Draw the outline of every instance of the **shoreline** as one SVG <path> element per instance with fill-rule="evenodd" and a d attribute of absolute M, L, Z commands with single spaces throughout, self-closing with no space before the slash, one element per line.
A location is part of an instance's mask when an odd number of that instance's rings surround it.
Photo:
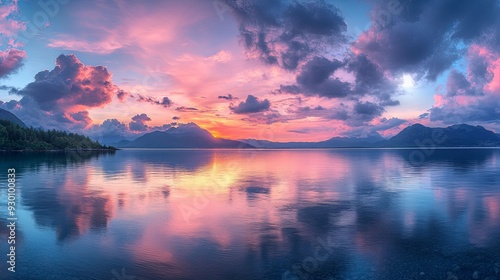
<path fill-rule="evenodd" d="M 89 152 L 87 151 L 96 152 L 113 152 L 121 149 L 117 148 L 114 148 L 112 149 L 65 149 L 45 150 L 35 150 L 31 149 L 15 150 L 4 150 L 0 149 L 0 152 L 18 152 L 22 153 L 27 152 Z"/>

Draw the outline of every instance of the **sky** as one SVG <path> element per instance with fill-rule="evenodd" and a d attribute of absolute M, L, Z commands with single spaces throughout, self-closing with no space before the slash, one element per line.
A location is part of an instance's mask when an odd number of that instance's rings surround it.
<path fill-rule="evenodd" d="M 379 134 L 388 138 L 410 124 L 419 123 L 430 126 L 446 126 L 459 123 L 480 125 L 500 133 L 500 2 L 496 0 L 471 1 L 467 0 L 306 0 L 163 0 L 95 0 L 0 0 L 0 107 L 14 113 L 29 126 L 78 132 L 97 138 L 112 135 L 131 139 L 146 133 L 192 122 L 210 131 L 214 136 L 233 139 L 265 139 L 275 141 L 321 141 L 336 136 L 361 137 Z"/>

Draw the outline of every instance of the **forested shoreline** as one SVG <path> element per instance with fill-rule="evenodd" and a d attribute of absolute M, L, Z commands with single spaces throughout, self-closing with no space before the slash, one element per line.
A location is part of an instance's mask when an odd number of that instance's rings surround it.
<path fill-rule="evenodd" d="M 110 146 L 102 145 L 86 136 L 74 133 L 69 133 L 64 131 L 54 130 L 46 130 L 31 128 L 25 128 L 6 120 L 0 120 L 0 151 L 60 151 L 83 150 L 116 150 L 116 148 Z"/>

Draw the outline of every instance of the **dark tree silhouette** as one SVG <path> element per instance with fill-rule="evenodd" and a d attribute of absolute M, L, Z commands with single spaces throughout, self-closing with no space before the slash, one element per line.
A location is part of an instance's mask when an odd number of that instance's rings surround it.
<path fill-rule="evenodd" d="M 102 150 L 116 150 L 113 147 L 104 145 L 92 140 L 88 137 L 78 134 L 72 133 L 68 133 L 64 131 L 35 129 L 33 128 L 25 128 L 6 120 L 0 120 L 0 150 L 12 151 L 19 150 Z"/>

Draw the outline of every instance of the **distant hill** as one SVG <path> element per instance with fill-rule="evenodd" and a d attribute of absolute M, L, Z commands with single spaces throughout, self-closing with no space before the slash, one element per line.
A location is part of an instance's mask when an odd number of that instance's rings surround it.
<path fill-rule="evenodd" d="M 0 120 L 6 120 L 18 125 L 23 128 L 26 128 L 26 126 L 17 116 L 10 112 L 6 110 L 2 109 L 0 109 Z"/>
<path fill-rule="evenodd" d="M 379 135 L 380 134 L 375 134 L 365 138 L 347 137 L 334 137 L 328 140 L 317 142 L 275 142 L 264 140 L 246 139 L 240 140 L 251 145 L 258 148 L 323 148 L 352 148 L 367 147 L 371 147 L 386 140 Z"/>
<path fill-rule="evenodd" d="M 214 137 L 211 133 L 204 129 L 193 123 L 189 123 L 187 124 L 182 124 L 177 127 L 173 127 L 164 132 L 158 131 L 148 133 L 128 143 L 123 143 L 123 145 L 118 145 L 118 147 L 129 148 L 252 148 L 254 147 L 244 142 L 219 138 Z"/>
<path fill-rule="evenodd" d="M 387 140 L 376 134 L 365 138 L 343 137 L 335 137 L 325 141 L 315 142 L 275 142 L 264 140 L 247 139 L 241 140 L 257 148 L 366 148 L 417 147 L 429 145 L 436 147 L 485 147 L 500 146 L 500 136 L 488 130 L 481 126 L 472 126 L 465 124 L 455 125 L 444 128 L 432 128 L 424 126 L 420 124 L 415 124 L 404 129 L 399 133 L 393 137 Z"/>
<path fill-rule="evenodd" d="M 472 126 L 465 124 L 454 125 L 444 128 L 432 128 L 424 126 L 420 124 L 415 124 L 404 129 L 399 133 L 381 145 L 387 147 L 416 147 L 428 145 L 432 145 L 436 147 L 481 147 L 500 146 L 500 138 L 494 133 L 481 126 Z"/>

